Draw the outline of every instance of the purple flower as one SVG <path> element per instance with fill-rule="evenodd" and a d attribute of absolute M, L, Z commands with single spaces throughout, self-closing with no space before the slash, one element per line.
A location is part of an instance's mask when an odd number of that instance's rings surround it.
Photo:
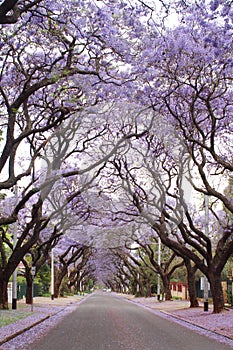
<path fill-rule="evenodd" d="M 215 1 L 211 1 L 210 5 L 210 9 L 213 11 L 215 11 L 219 6 L 219 0 L 213 0 Z"/>

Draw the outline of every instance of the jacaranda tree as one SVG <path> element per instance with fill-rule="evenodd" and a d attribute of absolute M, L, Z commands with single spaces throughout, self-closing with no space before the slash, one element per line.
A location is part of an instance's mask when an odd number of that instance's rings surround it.
<path fill-rule="evenodd" d="M 218 178 L 227 180 L 232 169 L 231 145 L 232 141 L 232 57 L 232 4 L 230 0 L 198 1 L 134 1 L 127 3 L 123 1 L 90 1 L 86 0 L 46 1 L 4 0 L 0 6 L 1 61 L 0 72 L 1 153 L 0 162 L 1 179 L 0 186 L 2 207 L 0 218 L 3 246 L 8 239 L 5 228 L 9 225 L 9 232 L 16 230 L 14 223 L 22 219 L 21 229 L 16 245 L 8 257 L 1 248 L 0 289 L 0 308 L 8 307 L 6 289 L 9 279 L 19 262 L 38 240 L 48 225 L 83 193 L 91 186 L 96 186 L 97 191 L 104 191 L 114 202 L 114 195 L 126 204 L 130 219 L 140 216 L 160 236 L 162 241 L 179 255 L 192 260 L 209 279 L 214 300 L 214 311 L 219 312 L 224 307 L 219 275 L 232 251 L 232 222 L 227 214 L 233 211 L 231 195 L 215 185 Z M 183 183 L 197 195 L 210 197 L 211 206 L 219 231 L 214 245 L 188 203 Z M 68 177 L 72 180 L 60 208 L 53 205 L 54 189 L 62 184 L 67 187 Z M 5 198 L 14 189 L 17 194 L 7 209 Z M 218 215 L 219 205 L 226 215 Z M 100 178 L 101 185 L 96 184 Z"/>

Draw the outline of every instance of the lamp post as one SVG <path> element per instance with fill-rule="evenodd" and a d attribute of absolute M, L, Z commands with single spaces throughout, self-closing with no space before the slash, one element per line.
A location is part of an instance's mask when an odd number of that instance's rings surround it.
<path fill-rule="evenodd" d="M 51 252 L 51 300 L 54 300 L 54 251 L 52 247 Z"/>
<path fill-rule="evenodd" d="M 140 288 L 139 283 L 140 275 L 138 271 L 137 275 L 137 279 L 136 292 L 139 297 L 139 295 Z"/>
<path fill-rule="evenodd" d="M 34 266 L 31 267 L 32 282 L 32 299 L 31 308 L 31 312 L 33 312 L 33 304 L 34 290 L 34 279 L 36 272 L 36 267 Z"/>
<path fill-rule="evenodd" d="M 161 287 L 160 278 L 160 274 L 158 274 L 157 287 L 157 297 L 158 301 L 160 301 Z M 160 268 L 161 262 L 161 240 L 159 236 L 158 239 L 158 264 Z"/>
<path fill-rule="evenodd" d="M 80 278 L 79 285 L 80 295 L 82 295 L 82 287 L 83 289 L 82 282 L 82 278 Z"/>
<path fill-rule="evenodd" d="M 15 269 L 12 276 L 12 309 L 17 309 L 17 268 L 15 268 Z M 17 221 L 16 223 L 15 221 L 13 231 L 14 229 L 13 236 L 13 248 L 14 250 L 17 244 Z M 17 205 L 18 201 L 18 187 L 16 183 L 14 190 L 15 198 L 15 205 Z"/>
<path fill-rule="evenodd" d="M 205 234 L 208 238 L 209 232 L 209 199 L 207 195 L 205 195 Z M 206 276 L 204 276 L 204 311 L 208 311 L 208 280 Z"/>

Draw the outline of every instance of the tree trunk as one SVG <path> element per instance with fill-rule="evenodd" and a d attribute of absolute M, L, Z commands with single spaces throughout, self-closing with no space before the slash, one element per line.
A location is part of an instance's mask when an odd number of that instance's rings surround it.
<path fill-rule="evenodd" d="M 224 298 L 221 281 L 221 273 L 220 275 L 214 271 L 214 273 L 209 273 L 208 276 L 211 291 L 212 295 L 213 303 L 213 313 L 219 313 L 223 311 L 224 307 Z"/>
<path fill-rule="evenodd" d="M 197 307 L 199 306 L 199 304 L 196 294 L 195 281 L 195 277 L 193 276 L 190 280 L 190 276 L 188 276 L 188 290 L 190 302 L 190 308 Z"/>
<path fill-rule="evenodd" d="M 8 281 L 5 281 L 2 277 L 0 280 L 0 309 L 8 309 L 8 291 L 7 289 L 8 285 Z"/>
<path fill-rule="evenodd" d="M 54 298 L 58 298 L 59 294 L 59 290 L 61 281 L 60 282 L 59 274 L 56 267 L 54 267 Z"/>
<path fill-rule="evenodd" d="M 54 282 L 54 298 L 58 298 L 59 296 L 59 291 L 61 283 L 61 280 L 57 278 L 56 278 Z"/>
<path fill-rule="evenodd" d="M 151 297 L 151 288 L 150 279 L 147 279 L 146 282 L 146 297 Z"/>
<path fill-rule="evenodd" d="M 54 278 L 55 276 L 54 285 L 54 298 L 58 298 L 59 296 L 59 290 L 63 279 L 67 272 L 67 270 L 65 267 L 63 270 L 59 270 L 55 269 Z"/>
<path fill-rule="evenodd" d="M 26 286 L 26 304 L 32 304 L 32 283 L 33 285 L 32 277 L 30 276 L 26 276 L 27 285 Z"/>
<path fill-rule="evenodd" d="M 161 275 L 161 277 L 163 285 L 164 292 L 165 296 L 165 300 L 168 301 L 172 300 L 172 296 L 170 284 L 170 279 L 167 275 L 163 274 L 165 275 Z"/>
<path fill-rule="evenodd" d="M 139 285 L 139 295 L 140 297 L 144 297 L 144 289 L 143 284 L 141 278 L 141 276 L 138 281 Z"/>
<path fill-rule="evenodd" d="M 186 268 L 187 272 L 188 289 L 190 302 L 190 308 L 197 307 L 199 306 L 198 300 L 196 295 L 195 280 L 195 273 L 197 269 L 197 267 L 196 266 L 192 266 L 190 259 L 184 258 Z"/>

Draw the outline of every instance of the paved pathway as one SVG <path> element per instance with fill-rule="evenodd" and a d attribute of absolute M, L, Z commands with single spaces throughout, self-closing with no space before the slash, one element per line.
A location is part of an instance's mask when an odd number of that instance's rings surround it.
<path fill-rule="evenodd" d="M 203 312 L 203 308 L 189 309 L 189 301 L 183 301 L 177 300 L 159 303 L 156 298 L 135 298 L 129 295 L 117 295 L 123 299 L 128 298 L 135 303 L 141 304 L 145 306 L 149 309 L 153 309 L 155 313 L 166 313 L 173 317 L 174 315 L 180 319 L 186 320 L 190 323 L 199 325 L 205 330 L 212 330 L 216 333 L 222 334 L 233 338 L 232 327 L 233 317 L 233 309 L 228 310 L 226 313 L 219 315 L 212 315 L 211 304 L 208 313 Z M 82 303 L 86 298 L 86 296 L 68 296 L 70 297 L 56 299 L 52 301 L 50 298 L 36 297 L 34 301 L 33 315 L 9 325 L 0 328 L 0 349 L 4 348 L 12 350 L 10 344 L 13 342 L 4 343 L 10 339 L 14 339 L 13 344 L 17 343 L 17 338 L 14 337 L 18 334 L 22 334 L 23 338 L 25 330 L 32 328 L 33 333 L 37 332 L 36 329 L 35 324 L 39 323 L 44 324 L 44 320 L 48 318 L 48 322 L 53 315 L 65 315 L 71 313 L 76 308 L 76 304 Z M 12 310 L 17 313 L 20 310 L 30 311 L 31 307 L 29 305 L 25 305 L 25 301 L 19 301 L 17 310 Z M 220 338 L 221 341 L 231 343 L 233 348 L 233 341 L 227 341 L 227 338 Z M 3 311 L 0 311 L 0 318 Z M 24 337 L 27 337 L 26 332 Z M 215 338 L 214 333 L 212 333 Z"/>
<path fill-rule="evenodd" d="M 73 350 L 133 350 L 137 349 L 146 350 L 195 350 L 199 349 L 212 350 L 229 350 L 233 347 L 223 344 L 221 344 L 180 325 L 172 322 L 152 313 L 147 310 L 114 295 L 105 293 L 94 293 L 73 312 L 54 328 L 41 340 L 33 345 L 30 349 L 35 350 L 62 350 L 66 349 Z"/>

